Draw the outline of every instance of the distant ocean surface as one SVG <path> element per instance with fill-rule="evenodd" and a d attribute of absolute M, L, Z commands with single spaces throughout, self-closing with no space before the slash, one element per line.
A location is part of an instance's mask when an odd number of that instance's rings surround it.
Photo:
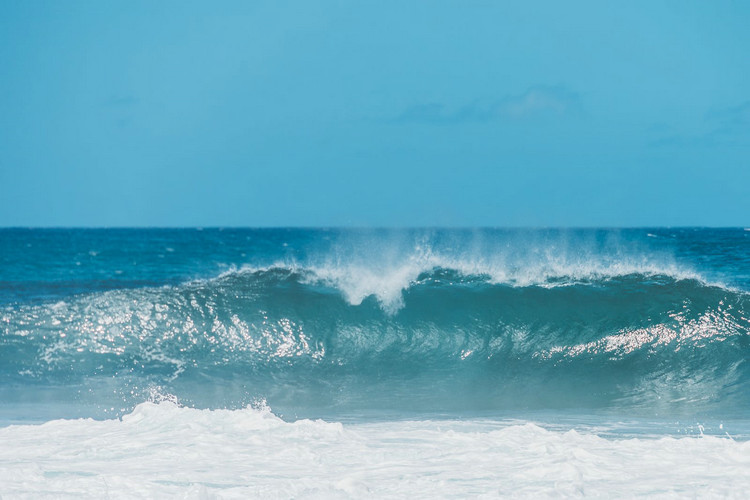
<path fill-rule="evenodd" d="M 612 230 L 436 229 L 391 230 L 307 229 L 0 229 L 0 496 L 4 498 L 467 498 L 575 496 L 612 497 L 745 497 L 750 487 L 750 229 L 645 228 Z"/>

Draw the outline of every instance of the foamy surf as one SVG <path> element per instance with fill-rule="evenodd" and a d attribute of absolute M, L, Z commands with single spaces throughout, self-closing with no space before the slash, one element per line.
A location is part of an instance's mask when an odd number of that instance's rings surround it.
<path fill-rule="evenodd" d="M 536 424 L 481 420 L 401 421 L 344 424 L 317 420 L 282 421 L 267 408 L 247 408 L 239 410 L 197 410 L 166 402 L 141 404 L 118 420 L 56 420 L 40 425 L 23 425 L 0 428 L 0 494 L 4 498 L 401 498 L 588 497 L 627 498 L 643 495 L 656 498 L 709 497 L 741 498 L 750 488 L 750 442 L 738 442 L 729 437 L 604 438 L 590 432 L 573 430 L 550 430 Z"/>

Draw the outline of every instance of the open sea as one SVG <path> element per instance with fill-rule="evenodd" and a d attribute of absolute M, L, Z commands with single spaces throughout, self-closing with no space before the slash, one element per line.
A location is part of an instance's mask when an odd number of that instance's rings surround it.
<path fill-rule="evenodd" d="M 0 498 L 529 498 L 564 497 L 747 498 L 750 482 L 750 229 L 656 228 L 630 229 L 0 229 Z"/>

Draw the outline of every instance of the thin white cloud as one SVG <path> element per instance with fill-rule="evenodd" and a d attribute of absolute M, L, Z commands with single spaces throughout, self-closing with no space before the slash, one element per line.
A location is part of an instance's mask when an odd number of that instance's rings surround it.
<path fill-rule="evenodd" d="M 536 86 L 528 88 L 523 94 L 506 96 L 489 104 L 483 104 L 477 101 L 453 109 L 443 104 L 434 102 L 417 104 L 406 109 L 396 118 L 396 122 L 420 122 L 449 124 L 453 123 L 482 122 L 501 119 L 519 119 L 541 115 L 556 114 L 560 115 L 580 111 L 581 104 L 579 95 L 563 86 Z"/>
<path fill-rule="evenodd" d="M 522 117 L 539 113 L 550 112 L 561 114 L 578 109 L 580 106 L 580 100 L 577 94 L 563 87 L 559 86 L 552 87 L 546 86 L 537 86 L 529 89 L 521 95 L 508 97 L 502 101 L 498 107 L 498 112 L 504 116 L 515 117 Z"/>

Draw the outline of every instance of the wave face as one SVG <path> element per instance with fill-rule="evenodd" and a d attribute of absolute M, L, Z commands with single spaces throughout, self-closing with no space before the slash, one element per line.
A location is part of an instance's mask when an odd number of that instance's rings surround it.
<path fill-rule="evenodd" d="M 309 231 L 305 230 L 167 231 L 5 231 L 0 332 L 0 398 L 18 408 L 38 401 L 55 402 L 57 411 L 84 414 L 126 413 L 151 390 L 170 392 L 192 406 L 235 409 L 262 398 L 276 410 L 289 415 L 451 413 L 562 409 L 643 413 L 653 415 L 702 414 L 747 417 L 750 412 L 750 293 L 750 236 L 740 230 L 527 231 L 491 230 L 463 231 Z"/>

